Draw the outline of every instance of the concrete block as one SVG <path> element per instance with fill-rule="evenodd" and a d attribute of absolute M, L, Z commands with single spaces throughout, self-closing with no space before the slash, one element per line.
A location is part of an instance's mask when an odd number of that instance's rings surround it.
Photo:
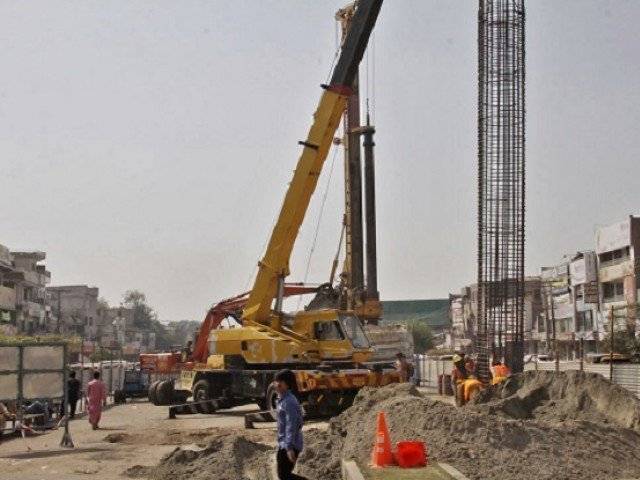
<path fill-rule="evenodd" d="M 452 477 L 456 480 L 470 480 L 466 476 L 453 467 L 447 464 L 443 463 L 439 463 L 438 465 L 444 470 Z"/>
<path fill-rule="evenodd" d="M 355 461 L 349 460 L 342 460 L 342 476 L 343 480 L 365 480 L 365 478 L 357 465 Z"/>

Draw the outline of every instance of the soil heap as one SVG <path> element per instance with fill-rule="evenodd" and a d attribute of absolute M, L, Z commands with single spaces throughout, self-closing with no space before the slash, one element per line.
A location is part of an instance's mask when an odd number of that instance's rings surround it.
<path fill-rule="evenodd" d="M 312 430 L 306 436 L 306 445 L 300 460 L 300 473 L 312 478 L 335 480 L 340 479 L 340 458 L 354 458 L 365 464 L 369 462 L 374 437 L 377 412 L 385 410 L 393 443 L 402 440 L 418 439 L 426 442 L 431 460 L 450 463 L 472 479 L 520 480 L 524 478 L 581 480 L 598 479 L 618 479 L 640 477 L 640 401 L 629 392 L 613 385 L 600 376 L 578 372 L 528 372 L 515 376 L 503 385 L 486 390 L 471 406 L 459 408 L 423 397 L 413 386 L 407 384 L 393 385 L 378 389 L 364 389 L 357 395 L 353 406 L 331 421 L 327 431 Z"/>
<path fill-rule="evenodd" d="M 221 480 L 262 480 L 270 478 L 268 453 L 273 452 L 273 447 L 252 441 L 241 435 L 235 434 L 224 434 L 219 437 L 211 440 L 203 450 L 185 449 L 178 447 L 162 459 L 160 463 L 154 467 L 135 466 L 128 469 L 124 474 L 131 478 L 145 478 L 157 480 L 208 480 L 212 479 Z"/>

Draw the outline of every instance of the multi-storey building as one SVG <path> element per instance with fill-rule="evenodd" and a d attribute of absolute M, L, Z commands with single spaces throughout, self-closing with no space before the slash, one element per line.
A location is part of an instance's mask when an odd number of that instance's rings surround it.
<path fill-rule="evenodd" d="M 636 333 L 640 331 L 635 313 L 636 309 L 626 309 L 625 306 L 636 305 L 638 301 L 638 276 L 640 269 L 640 217 L 629 216 L 624 221 L 596 229 L 596 246 L 598 277 L 600 285 L 599 292 L 604 325 L 608 329 L 608 320 L 611 307 L 622 309 L 616 312 L 622 317 L 614 323 L 614 328 L 618 330 L 626 330 L 630 333 Z"/>
<path fill-rule="evenodd" d="M 53 330 L 62 334 L 71 334 L 79 336 L 91 341 L 96 341 L 98 334 L 98 326 L 97 303 L 99 292 L 98 288 L 85 285 L 70 285 L 66 286 L 60 286 L 48 287 L 47 290 L 51 307 L 52 317 L 56 319 L 56 324 Z"/>
<path fill-rule="evenodd" d="M 14 281 L 12 277 L 15 270 L 13 266 L 11 254 L 7 247 L 0 245 L 0 334 L 13 335 L 17 334 L 16 321 L 16 291 Z"/>
<path fill-rule="evenodd" d="M 478 298 L 478 288 L 476 283 L 462 288 L 460 294 L 450 294 L 450 316 L 452 323 L 452 337 L 457 339 L 457 344 L 462 346 L 471 344 L 471 340 L 475 337 L 477 326 Z M 524 313 L 523 323 L 525 346 L 525 351 L 535 351 L 535 346 L 532 337 L 532 332 L 541 308 L 540 293 L 540 277 L 532 276 L 525 278 Z M 463 337 L 466 341 L 462 341 Z"/>
<path fill-rule="evenodd" d="M 541 278 L 542 306 L 533 336 L 538 346 L 537 351 L 551 352 L 554 348 L 553 342 L 554 336 L 558 344 L 558 354 L 563 358 L 571 358 L 576 356 L 578 351 L 578 343 L 582 338 L 585 352 L 595 351 L 602 332 L 599 310 L 596 254 L 592 251 L 584 251 L 571 255 L 567 255 L 557 265 L 541 268 Z"/>
<path fill-rule="evenodd" d="M 12 281 L 16 295 L 16 326 L 19 333 L 31 334 L 48 332 L 51 318 L 51 312 L 48 302 L 46 287 L 50 280 L 51 274 L 42 263 L 46 257 L 45 252 L 33 251 L 31 252 L 11 252 L 12 263 L 14 271 L 8 275 L 8 281 Z"/>
<path fill-rule="evenodd" d="M 585 352 L 597 351 L 597 342 L 601 336 L 603 328 L 599 312 L 599 306 L 597 268 L 597 257 L 594 251 L 577 252 L 569 264 L 570 286 L 574 309 L 574 324 L 575 338 L 578 340 L 583 339 Z"/>

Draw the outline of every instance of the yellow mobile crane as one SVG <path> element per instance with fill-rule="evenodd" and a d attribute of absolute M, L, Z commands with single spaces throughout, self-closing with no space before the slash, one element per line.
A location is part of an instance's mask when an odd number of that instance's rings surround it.
<path fill-rule="evenodd" d="M 253 287 L 236 315 L 241 327 L 225 329 L 214 328 L 208 331 L 208 355 L 206 364 L 195 363 L 183 369 L 178 390 L 190 390 L 196 402 L 216 398 L 226 406 L 257 401 L 265 410 L 275 406 L 275 391 L 270 384 L 277 369 L 290 368 L 296 373 L 297 393 L 307 412 L 329 414 L 348 406 L 358 389 L 366 385 L 377 386 L 399 381 L 397 374 L 391 370 L 368 368 L 365 364 L 372 352 L 360 322 L 353 312 L 330 309 L 303 311 L 288 314 L 283 311 L 283 299 L 285 295 L 285 279 L 289 274 L 289 262 L 293 247 L 336 131 L 346 107 L 356 73 L 382 5 L 382 0 L 359 0 L 329 84 L 322 86 L 323 92 L 307 137 L 301 144 L 302 151 L 263 259 L 259 263 L 259 268 Z"/>

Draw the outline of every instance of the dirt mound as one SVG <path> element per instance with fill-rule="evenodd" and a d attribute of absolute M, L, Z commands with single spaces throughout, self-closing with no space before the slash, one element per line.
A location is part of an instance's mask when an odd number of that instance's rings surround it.
<path fill-rule="evenodd" d="M 406 384 L 389 386 L 379 389 L 363 389 L 356 398 L 353 406 L 331 421 L 327 431 L 310 431 L 306 436 L 306 446 L 300 460 L 300 472 L 312 478 L 339 480 L 339 458 L 355 458 L 366 464 L 369 460 L 374 437 L 375 419 L 378 411 L 386 411 L 392 442 L 410 439 L 426 441 L 431 459 L 452 464 L 471 479 L 520 480 L 524 478 L 582 480 L 607 478 L 614 479 L 640 477 L 640 436 L 633 426 L 633 421 L 625 422 L 621 414 L 605 417 L 598 409 L 607 405 L 601 397 L 619 395 L 618 389 L 594 379 L 584 380 L 582 388 L 576 382 L 572 373 L 567 378 L 551 385 L 549 397 L 554 399 L 523 410 L 533 415 L 506 414 L 512 410 L 498 406 L 521 389 L 515 385 L 529 385 L 533 392 L 536 382 L 545 383 L 542 378 L 516 378 L 516 383 L 483 397 L 485 404 L 474 405 L 461 409 L 423 397 L 415 388 Z M 561 405 L 560 412 L 548 417 L 542 411 L 552 409 L 554 402 Z M 582 406 L 578 418 L 570 417 L 570 405 Z M 588 396 L 581 395 L 580 390 L 588 385 L 594 387 Z M 632 398 L 628 403 L 637 404 Z"/>
<path fill-rule="evenodd" d="M 263 480 L 269 477 L 269 461 L 268 454 L 273 451 L 272 447 L 261 443 L 254 442 L 241 435 L 235 434 L 226 434 L 209 441 L 205 449 L 199 450 L 185 449 L 178 447 L 163 458 L 156 467 L 145 467 L 137 465 L 128 469 L 124 474 L 132 478 L 150 478 L 156 480 L 174 480 L 178 479 L 201 480 L 208 480 L 214 478 L 218 480 Z"/>
<path fill-rule="evenodd" d="M 533 419 L 549 421 L 582 420 L 604 423 L 609 423 L 640 432 L 640 400 L 624 388 L 614 385 L 599 374 L 574 371 L 556 373 L 548 371 L 529 371 L 511 378 L 502 384 L 484 390 L 474 401 L 477 411 L 489 414 L 496 414 L 510 418 L 523 419 Z"/>

